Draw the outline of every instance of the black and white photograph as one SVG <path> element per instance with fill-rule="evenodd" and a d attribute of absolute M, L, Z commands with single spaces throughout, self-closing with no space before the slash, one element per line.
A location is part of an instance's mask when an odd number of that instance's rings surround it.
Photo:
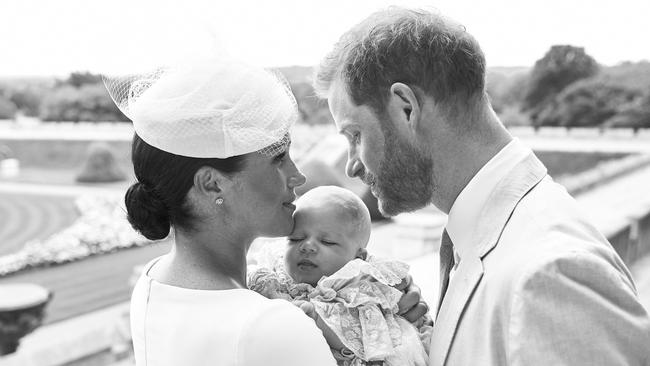
<path fill-rule="evenodd" d="M 313 1 L 130 0 L 92 1 L 3 0 L 0 4 L 0 366 L 518 366 L 650 366 L 650 22 L 650 2 L 642 0 L 598 1 L 343 0 Z"/>

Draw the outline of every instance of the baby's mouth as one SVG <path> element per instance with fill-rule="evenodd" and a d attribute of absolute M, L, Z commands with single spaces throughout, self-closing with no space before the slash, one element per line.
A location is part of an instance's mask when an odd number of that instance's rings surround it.
<path fill-rule="evenodd" d="M 315 268 L 318 267 L 315 263 L 307 259 L 301 259 L 297 264 L 298 268 L 302 270 L 310 270 Z"/>

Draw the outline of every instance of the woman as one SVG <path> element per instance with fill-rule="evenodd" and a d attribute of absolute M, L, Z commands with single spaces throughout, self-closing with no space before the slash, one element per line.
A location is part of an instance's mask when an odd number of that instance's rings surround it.
<path fill-rule="evenodd" d="M 128 219 L 134 228 L 151 240 L 166 238 L 172 227 L 175 240 L 171 252 L 146 265 L 132 295 L 131 324 L 137 366 L 187 365 L 336 365 L 335 361 L 319 329 L 299 308 L 283 300 L 269 300 L 246 288 L 246 254 L 254 239 L 261 236 L 285 236 L 292 230 L 295 189 L 306 181 L 289 156 L 289 128 L 297 118 L 297 109 L 291 91 L 271 73 L 238 63 L 221 60 L 209 60 L 172 69 L 159 70 L 148 75 L 119 80 L 106 80 L 107 87 L 119 107 L 133 122 L 135 132 L 132 156 L 137 183 L 130 187 L 125 197 Z"/>
<path fill-rule="evenodd" d="M 148 239 L 156 240 L 167 237 L 172 227 L 175 240 L 171 252 L 146 265 L 132 295 L 131 324 L 137 365 L 304 365 L 306 360 L 313 365 L 336 365 L 319 329 L 300 309 L 285 301 L 272 301 L 246 289 L 246 252 L 257 236 L 281 236 L 291 232 L 294 189 L 305 181 L 288 154 L 288 129 L 297 116 L 294 101 L 289 91 L 270 73 L 237 63 L 220 60 L 211 60 L 125 79 L 105 81 L 111 95 L 123 112 L 132 119 L 136 133 L 133 140 L 132 157 L 137 183 L 130 187 L 125 198 L 129 222 Z"/>

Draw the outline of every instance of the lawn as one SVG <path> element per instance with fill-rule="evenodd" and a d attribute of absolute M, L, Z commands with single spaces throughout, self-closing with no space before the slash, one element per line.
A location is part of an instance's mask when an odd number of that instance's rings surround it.
<path fill-rule="evenodd" d="M 621 159 L 631 154 L 624 153 L 611 153 L 589 152 L 573 152 L 551 151 L 540 151 L 535 153 L 538 157 L 546 166 L 550 175 L 555 178 L 563 176 L 581 173 L 591 169 L 603 162 L 615 159 Z"/>

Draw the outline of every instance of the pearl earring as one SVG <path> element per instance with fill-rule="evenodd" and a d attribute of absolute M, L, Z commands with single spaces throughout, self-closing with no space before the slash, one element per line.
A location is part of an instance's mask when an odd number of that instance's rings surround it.
<path fill-rule="evenodd" d="M 224 199 L 220 197 L 216 199 L 215 202 L 218 205 L 222 205 L 224 201 Z"/>

